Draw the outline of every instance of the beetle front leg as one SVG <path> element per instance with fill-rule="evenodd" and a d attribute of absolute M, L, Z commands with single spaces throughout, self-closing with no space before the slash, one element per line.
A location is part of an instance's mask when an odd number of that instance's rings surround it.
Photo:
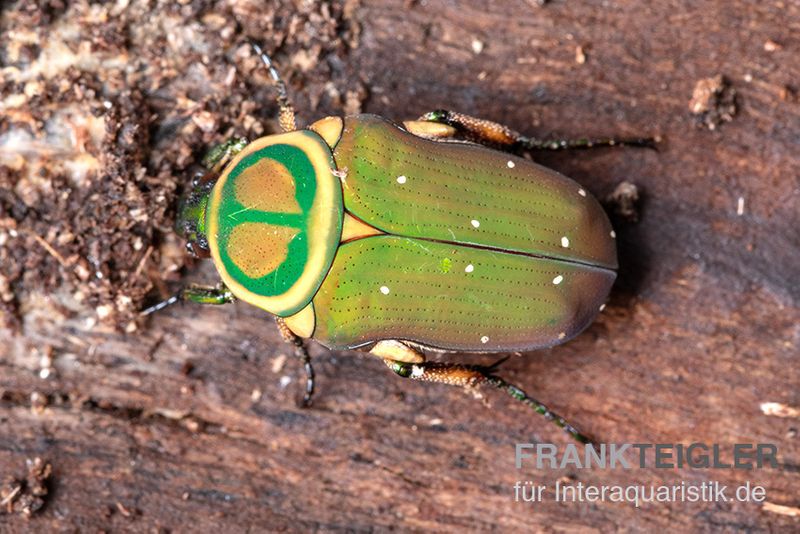
<path fill-rule="evenodd" d="M 657 139 L 653 138 L 602 138 L 558 139 L 548 140 L 525 136 L 514 130 L 499 123 L 448 110 L 437 110 L 425 114 L 416 121 L 409 121 L 410 123 L 425 122 L 448 126 L 454 129 L 455 133 L 467 140 L 494 148 L 505 150 L 514 153 L 527 150 L 552 150 L 596 148 L 601 147 L 624 146 L 655 148 Z"/>
<path fill-rule="evenodd" d="M 563 417 L 551 411 L 545 405 L 526 394 L 521 388 L 509 383 L 494 374 L 497 366 L 506 359 L 501 360 L 490 366 L 467 365 L 442 362 L 433 362 L 411 363 L 384 359 L 385 364 L 401 377 L 422 381 L 441 383 L 461 387 L 471 391 L 484 384 L 489 385 L 504 391 L 517 400 L 530 407 L 550 421 L 561 428 L 576 440 L 582 443 L 590 443 L 591 440 L 566 421 Z"/>
<path fill-rule="evenodd" d="M 191 284 L 182 289 L 174 295 L 165 300 L 147 308 L 139 313 L 140 315 L 146 316 L 159 311 L 175 303 L 186 301 L 202 304 L 217 305 L 227 304 L 232 302 L 236 299 L 233 294 L 224 284 L 221 283 L 215 286 L 208 286 Z"/>
<path fill-rule="evenodd" d="M 315 387 L 315 376 L 310 357 L 302 339 L 293 332 L 286 323 L 284 319 L 280 317 L 276 317 L 276 323 L 283 340 L 292 345 L 294 349 L 294 355 L 302 362 L 306 375 L 306 386 L 301 405 L 303 407 L 308 407 L 312 404 L 312 399 Z"/>

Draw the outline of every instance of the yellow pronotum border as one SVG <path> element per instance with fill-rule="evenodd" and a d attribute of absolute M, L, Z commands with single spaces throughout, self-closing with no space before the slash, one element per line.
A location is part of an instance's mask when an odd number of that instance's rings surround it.
<path fill-rule="evenodd" d="M 337 247 L 340 240 L 343 210 L 340 180 L 333 175 L 331 150 L 320 136 L 308 130 L 299 131 L 263 137 L 252 142 L 227 165 L 211 192 L 206 218 L 207 236 L 211 255 L 218 272 L 224 283 L 236 297 L 273 314 L 284 317 L 296 313 L 309 303 L 328 270 L 332 261 L 331 247 Z M 275 144 L 284 144 L 296 147 L 303 151 L 309 159 L 316 173 L 317 187 L 313 204 L 309 214 L 308 246 L 309 250 L 308 261 L 298 281 L 282 295 L 269 297 L 251 292 L 235 280 L 227 271 L 220 257 L 218 240 L 219 228 L 219 210 L 223 188 L 232 169 L 245 157 L 254 152 Z"/>

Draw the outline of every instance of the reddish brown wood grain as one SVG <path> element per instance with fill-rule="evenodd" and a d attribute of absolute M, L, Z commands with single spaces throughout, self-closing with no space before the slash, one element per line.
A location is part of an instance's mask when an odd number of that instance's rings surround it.
<path fill-rule="evenodd" d="M 188 163 L 230 133 L 250 135 L 276 112 L 265 75 L 226 87 L 221 80 L 251 60 L 232 46 L 244 35 L 264 40 L 282 64 L 302 122 L 356 108 L 401 120 L 442 106 L 503 122 L 520 131 L 540 136 L 661 135 L 659 151 L 626 149 L 534 154 L 537 160 L 572 177 L 602 199 L 623 179 L 638 184 L 643 197 L 639 223 L 616 221 L 622 269 L 608 308 L 588 331 L 565 346 L 511 358 L 503 373 L 602 442 L 775 443 L 779 450 L 780 467 L 750 472 L 726 470 L 515 470 L 514 444 L 531 440 L 567 444 L 568 438 L 535 414 L 492 392 L 490 409 L 457 390 L 405 381 L 390 374 L 380 361 L 354 353 L 331 354 L 313 345 L 319 389 L 312 410 L 295 408 L 301 375 L 270 319 L 243 304 L 216 308 L 185 305 L 155 315 L 135 332 L 125 335 L 102 323 L 89 328 L 90 308 L 69 309 L 70 283 L 59 290 L 20 286 L 21 332 L 3 331 L 0 352 L 0 475 L 24 476 L 26 458 L 45 457 L 54 467 L 45 508 L 30 518 L 0 514 L 0 530 L 16 531 L 401 529 L 406 530 L 719 530 L 796 531 L 800 526 L 800 452 L 797 410 L 800 406 L 800 159 L 800 104 L 796 96 L 800 70 L 800 7 L 778 1 L 550 2 L 544 7 L 525 1 L 412 2 L 373 0 L 331 7 L 234 1 L 154 6 L 146 16 L 140 5 L 85 28 L 85 37 L 121 33 L 126 39 L 108 39 L 108 54 L 122 53 L 135 70 L 104 86 L 110 95 L 127 87 L 139 90 L 148 113 L 119 119 L 149 127 L 144 163 L 150 174 L 179 183 L 188 180 Z M 591 484 L 755 483 L 765 486 L 770 506 L 748 503 L 629 506 L 624 504 L 514 504 L 512 484 L 521 479 L 551 485 L 562 475 Z M 687 107 L 697 80 L 723 74 L 737 91 L 739 113 L 714 131 L 699 126 Z M 25 29 L 45 40 L 48 28 L 86 16 L 81 3 Z M 150 223 L 156 236 L 170 236 L 170 211 Z M 41 354 L 52 348 L 54 374 L 43 380 Z M 166 237 L 153 237 L 161 267 L 168 265 Z M 25 8 L 12 3 L 4 13 L 4 32 Z M 189 271 L 193 280 L 213 280 L 213 268 L 207 265 Z M 760 406 L 776 402 L 796 412 L 767 416 Z M 179 98 L 188 95 L 202 106 L 188 107 Z M 3 98 L 22 89 L 6 83 Z M 456 356 L 466 361 L 489 362 L 492 358 Z M 586 62 L 575 61 L 580 46 Z"/>

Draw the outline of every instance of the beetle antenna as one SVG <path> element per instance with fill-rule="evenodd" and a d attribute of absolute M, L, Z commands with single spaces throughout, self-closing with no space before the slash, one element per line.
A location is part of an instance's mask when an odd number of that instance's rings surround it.
<path fill-rule="evenodd" d="M 273 65 L 271 58 L 262 49 L 258 44 L 253 41 L 249 41 L 254 50 L 260 57 L 271 77 L 278 94 L 277 99 L 279 107 L 279 122 L 283 131 L 288 132 L 296 130 L 295 112 L 288 96 L 286 85 L 277 70 Z"/>
<path fill-rule="evenodd" d="M 520 388 L 495 375 L 488 375 L 484 377 L 486 383 L 504 391 L 515 399 L 532 408 L 537 412 L 572 436 L 576 440 L 584 444 L 591 443 L 591 439 L 579 431 L 559 415 L 553 412 L 545 405 L 531 397 Z"/>

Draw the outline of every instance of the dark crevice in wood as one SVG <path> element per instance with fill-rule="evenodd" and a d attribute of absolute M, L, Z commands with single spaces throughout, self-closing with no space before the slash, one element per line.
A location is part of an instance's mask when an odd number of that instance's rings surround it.
<path fill-rule="evenodd" d="M 223 427 L 216 423 L 203 419 L 192 413 L 178 412 L 173 415 L 165 415 L 166 410 L 153 409 L 149 410 L 141 407 L 119 405 L 107 400 L 90 397 L 81 397 L 65 392 L 54 392 L 44 393 L 33 391 L 9 390 L 0 390 L 0 407 L 20 407 L 35 410 L 53 409 L 68 411 L 77 409 L 107 416 L 134 424 L 162 424 L 180 428 L 193 432 L 201 432 L 211 434 L 223 433 Z"/>

